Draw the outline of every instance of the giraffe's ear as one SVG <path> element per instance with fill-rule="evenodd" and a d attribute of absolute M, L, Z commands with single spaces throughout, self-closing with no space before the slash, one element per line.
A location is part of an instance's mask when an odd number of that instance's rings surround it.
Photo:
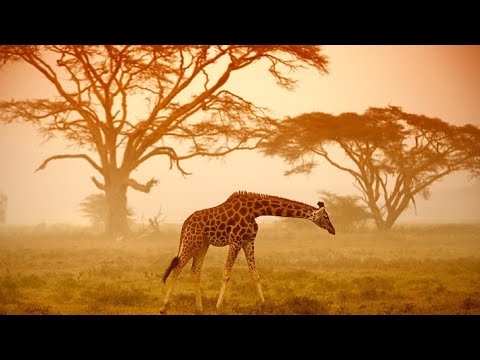
<path fill-rule="evenodd" d="M 325 207 L 323 202 L 320 201 L 316 204 L 320 207 L 318 208 L 324 208 Z"/>
<path fill-rule="evenodd" d="M 326 208 L 322 207 L 320 209 L 316 211 L 316 214 L 321 216 L 325 211 L 325 209 Z"/>

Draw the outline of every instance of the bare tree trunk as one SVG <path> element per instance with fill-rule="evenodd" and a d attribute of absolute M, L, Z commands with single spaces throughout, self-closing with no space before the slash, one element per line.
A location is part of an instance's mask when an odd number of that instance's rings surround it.
<path fill-rule="evenodd" d="M 386 229 L 391 229 L 401 214 L 408 208 L 409 202 L 410 197 L 404 197 L 402 201 L 398 207 L 389 212 L 385 221 Z"/>
<path fill-rule="evenodd" d="M 105 230 L 107 235 L 112 236 L 117 236 L 125 234 L 129 231 L 127 220 L 127 199 L 126 195 L 127 189 L 127 185 L 116 176 L 113 177 L 110 185 L 105 186 L 105 193 L 108 209 Z"/>
<path fill-rule="evenodd" d="M 381 212 L 377 205 L 372 192 L 371 194 L 366 194 L 368 198 L 368 207 L 370 210 L 371 215 L 374 220 L 378 230 L 379 230 L 383 231 L 388 229 L 386 225 L 386 223 L 382 216 Z"/>
<path fill-rule="evenodd" d="M 403 209 L 395 209 L 397 210 L 392 210 L 387 216 L 384 223 L 385 223 L 385 230 L 389 230 L 391 229 L 398 218 L 403 211 Z"/>
<path fill-rule="evenodd" d="M 389 230 L 393 227 L 398 218 L 403 212 L 405 210 L 406 206 L 401 207 L 393 210 L 387 214 L 386 218 L 384 219 L 381 214 L 377 207 L 371 208 L 373 207 L 369 206 L 371 213 L 372 217 L 374 220 L 378 230 L 382 231 Z"/>
<path fill-rule="evenodd" d="M 389 227 L 388 225 L 383 219 L 380 215 L 379 217 L 374 216 L 375 223 L 377 227 L 378 230 L 383 231 L 388 230 L 391 228 L 391 224 Z"/>

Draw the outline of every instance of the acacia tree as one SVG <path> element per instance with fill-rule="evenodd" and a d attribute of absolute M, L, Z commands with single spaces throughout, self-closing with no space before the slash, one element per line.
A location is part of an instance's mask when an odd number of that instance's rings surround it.
<path fill-rule="evenodd" d="M 263 109 L 225 88 L 231 74 L 262 60 L 269 64 L 268 70 L 280 88 L 293 89 L 295 81 L 289 74 L 292 70 L 307 66 L 325 73 L 327 62 L 319 46 L 228 46 L 0 46 L 0 66 L 16 61 L 27 63 L 41 74 L 53 87 L 57 95 L 55 98 L 0 101 L 0 119 L 6 122 L 21 120 L 34 124 L 49 137 L 59 135 L 90 152 L 70 154 L 57 154 L 46 159 L 37 170 L 44 169 L 51 160 L 77 158 L 89 163 L 102 180 L 92 177 L 94 185 L 105 193 L 109 209 L 106 231 L 113 234 L 127 231 L 126 193 L 128 188 L 148 193 L 158 181 L 153 178 L 143 184 L 132 178 L 132 172 L 153 156 L 166 156 L 182 173 L 187 174 L 180 161 L 198 156 L 223 156 L 235 150 L 252 149 L 271 131 L 272 122 Z M 143 113 L 131 110 L 134 103 L 142 103 Z"/>
<path fill-rule="evenodd" d="M 302 173 L 309 173 L 317 164 L 315 159 L 320 158 L 340 170 L 348 173 L 355 178 L 354 184 L 361 193 L 363 202 L 367 205 L 378 229 L 390 229 L 403 211 L 412 203 L 415 205 L 415 196 L 429 197 L 431 184 L 454 171 L 467 170 L 473 176 L 478 176 L 480 167 L 480 129 L 472 125 L 458 126 L 451 125 L 437 118 L 403 112 L 401 108 L 395 107 L 369 108 L 364 114 L 344 113 L 337 116 L 324 113 L 310 113 L 286 119 L 280 125 L 280 129 L 266 142 L 262 144 L 262 151 L 267 155 L 276 155 L 285 159 L 293 167 L 285 174 Z M 336 156 L 334 149 L 340 149 L 347 161 Z"/>

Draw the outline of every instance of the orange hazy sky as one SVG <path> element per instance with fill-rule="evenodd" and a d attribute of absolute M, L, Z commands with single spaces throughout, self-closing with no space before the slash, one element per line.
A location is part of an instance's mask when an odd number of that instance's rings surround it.
<path fill-rule="evenodd" d="M 292 92 L 278 88 L 266 69 L 266 63 L 259 63 L 232 76 L 227 88 L 261 106 L 267 107 L 275 117 L 294 116 L 306 112 L 319 111 L 337 114 L 346 111 L 363 112 L 370 106 L 398 105 L 411 112 L 435 116 L 454 124 L 472 123 L 480 127 L 480 46 L 332 46 L 323 46 L 324 53 L 329 57 L 329 75 L 322 76 L 313 70 L 300 70 L 295 75 L 299 86 Z M 138 218 L 154 216 L 161 205 L 167 222 L 181 222 L 193 211 L 222 203 L 233 191 L 244 190 L 273 194 L 313 204 L 319 200 L 317 190 L 328 190 L 344 194 L 356 194 L 351 177 L 324 164 L 313 171 L 311 175 L 282 176 L 287 166 L 281 159 L 264 158 L 255 152 L 238 152 L 221 160 L 201 158 L 185 161 L 184 168 L 194 174 L 184 179 L 176 170 L 169 171 L 168 160 L 161 158 L 153 159 L 135 172 L 134 177 L 142 182 L 156 176 L 161 182 L 149 195 L 129 189 L 129 206 L 133 208 Z M 79 211 L 78 203 L 86 196 L 97 191 L 90 179 L 93 172 L 86 163 L 76 160 L 57 161 L 50 164 L 45 171 L 33 172 L 43 159 L 57 153 L 65 153 L 67 144 L 60 140 L 45 142 L 31 126 L 22 124 L 2 125 L 0 127 L 0 190 L 8 195 L 7 222 L 11 224 L 66 223 L 86 223 Z M 478 201 L 480 185 L 461 173 L 447 177 L 433 186 L 431 201 L 417 201 L 417 220 L 452 220 L 459 219 L 480 220 Z M 54 94 L 50 85 L 26 65 L 16 64 L 0 70 L 0 99 L 44 97 Z M 412 209 L 403 216 L 404 220 L 415 215 Z"/>

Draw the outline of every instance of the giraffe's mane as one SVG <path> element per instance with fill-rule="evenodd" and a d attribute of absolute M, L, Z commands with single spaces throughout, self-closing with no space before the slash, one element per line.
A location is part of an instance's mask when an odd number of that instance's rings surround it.
<path fill-rule="evenodd" d="M 271 199 L 275 199 L 281 201 L 309 207 L 314 207 L 310 205 L 305 203 L 290 199 L 272 195 L 267 194 L 259 193 L 244 191 L 236 191 L 230 195 L 228 199 L 230 199 L 236 196 L 251 196 L 260 198 Z"/>

